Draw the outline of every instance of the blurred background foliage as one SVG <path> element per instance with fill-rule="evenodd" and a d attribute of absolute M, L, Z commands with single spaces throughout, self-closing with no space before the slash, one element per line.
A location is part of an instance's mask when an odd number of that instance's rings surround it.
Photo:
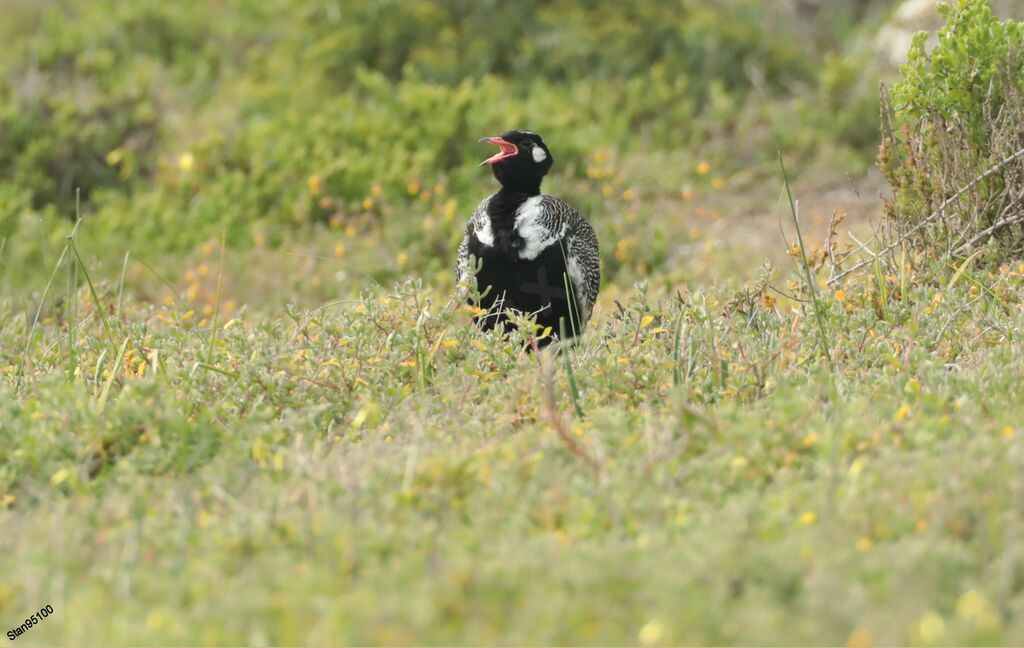
<path fill-rule="evenodd" d="M 9 277 L 23 281 L 48 275 L 46 246 L 59 246 L 78 210 L 87 218 L 84 249 L 101 259 L 132 254 L 182 253 L 224 234 L 230 247 L 276 246 L 297 231 L 313 238 L 324 224 L 349 235 L 352 266 L 384 281 L 404 270 L 445 273 L 465 217 L 491 187 L 475 164 L 484 154 L 475 139 L 519 126 L 543 132 L 555 153 L 559 190 L 593 216 L 595 210 L 624 211 L 620 204 L 597 204 L 624 175 L 648 198 L 673 197 L 700 183 L 708 167 L 740 184 L 774 176 L 776 151 L 784 151 L 799 169 L 827 159 L 844 173 L 861 174 L 871 166 L 878 140 L 878 75 L 868 35 L 887 17 L 892 1 L 641 0 L 637 2 L 450 0 L 319 1 L 243 0 L 164 2 L 160 0 L 6 0 L 0 32 L 0 217 Z M 406 255 L 404 264 L 376 264 L 381 249 Z"/>
<path fill-rule="evenodd" d="M 625 644 L 1021 645 L 1024 634 L 1020 506 L 1024 471 L 1023 267 L 1019 255 L 958 265 L 917 256 L 1019 207 L 1024 164 L 992 176 L 924 237 L 836 285 L 821 285 L 835 252 L 846 254 L 872 215 L 914 229 L 942 198 L 1023 143 L 1020 25 L 996 24 L 980 0 L 967 0 L 937 37 L 910 38 L 914 28 L 942 26 L 932 0 L 341 1 L 253 0 L 0 0 L 0 529 L 0 616 L 13 619 L 48 601 L 61 613 L 31 631 L 39 644 Z M 604 282 L 590 334 L 553 377 L 512 339 L 483 334 L 450 301 L 454 251 L 472 208 L 495 187 L 476 138 L 524 126 L 543 132 L 557 163 L 546 187 L 582 208 L 600 235 Z M 781 200 L 780 150 L 793 174 L 806 255 Z M 879 80 L 896 80 L 880 122 Z M 1022 0 L 994 0 L 991 6 L 1024 14 Z M 893 187 L 887 214 L 870 191 Z M 595 474 L 572 446 L 592 453 Z"/>

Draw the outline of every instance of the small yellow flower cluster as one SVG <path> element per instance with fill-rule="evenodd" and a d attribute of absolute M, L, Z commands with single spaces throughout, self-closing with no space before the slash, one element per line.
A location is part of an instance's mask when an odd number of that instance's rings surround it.
<path fill-rule="evenodd" d="M 637 198 L 637 192 L 635 188 L 629 186 L 619 189 L 626 179 L 626 174 L 616 166 L 611 149 L 599 149 L 592 154 L 588 160 L 586 170 L 587 179 L 603 181 L 600 190 L 603 197 L 609 199 L 618 195 L 624 202 L 634 202 Z M 589 184 L 585 184 L 580 190 L 589 191 Z"/>
<path fill-rule="evenodd" d="M 616 168 L 610 149 L 599 149 L 592 154 L 586 169 L 586 174 L 589 179 L 600 180 L 612 178 L 615 174 Z"/>
<path fill-rule="evenodd" d="M 125 351 L 122 361 L 123 372 L 125 377 L 142 377 L 145 373 L 148 364 L 145 358 L 136 351 L 135 347 L 128 347 Z"/>
<path fill-rule="evenodd" d="M 722 178 L 718 176 L 711 176 L 712 170 L 712 166 L 707 160 L 702 160 L 695 166 L 696 180 L 696 184 L 705 189 L 709 187 L 713 190 L 720 191 L 726 187 L 726 181 Z M 694 199 L 697 194 L 694 184 L 688 182 L 681 187 L 680 191 L 680 195 L 683 200 L 688 202 Z"/>
<path fill-rule="evenodd" d="M 636 245 L 636 239 L 632 237 L 626 237 L 619 240 L 616 245 L 614 252 L 615 259 L 621 263 L 626 263 L 632 258 Z"/>
<path fill-rule="evenodd" d="M 197 323 L 198 326 L 208 326 L 210 317 L 217 311 L 217 301 L 218 297 L 217 284 L 220 279 L 223 294 L 223 278 L 211 271 L 212 258 L 220 248 L 216 241 L 209 241 L 200 247 L 200 259 L 193 267 L 189 267 L 184 273 L 183 278 L 187 285 L 181 297 L 189 313 L 194 313 L 197 308 L 203 314 Z M 221 316 L 228 316 L 236 310 L 237 306 L 234 299 L 223 299 L 218 306 Z M 164 297 L 164 305 L 173 306 L 177 300 L 174 295 L 169 294 Z M 185 321 L 189 317 L 183 316 L 175 319 Z M 171 321 L 164 317 L 164 321 Z"/>

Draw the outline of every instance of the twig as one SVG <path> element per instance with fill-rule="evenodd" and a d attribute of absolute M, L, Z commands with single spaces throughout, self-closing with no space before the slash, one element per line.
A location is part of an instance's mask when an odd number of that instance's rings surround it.
<path fill-rule="evenodd" d="M 825 248 L 828 255 L 831 268 L 830 272 L 830 276 L 832 276 L 839 264 L 835 257 L 834 251 L 836 231 L 840 218 L 838 209 L 834 209 L 833 211 L 825 241 Z"/>
<path fill-rule="evenodd" d="M 1024 158 L 1024 147 L 1010 156 L 996 164 L 974 179 L 947 199 L 934 211 L 926 218 L 905 233 L 895 241 L 881 250 L 870 259 L 860 262 L 849 269 L 828 280 L 829 285 L 837 283 L 847 276 L 874 262 L 876 257 L 887 254 L 904 243 L 910 236 L 931 223 L 945 212 L 948 207 L 966 193 L 983 181 L 1007 165 L 1019 159 Z"/>
<path fill-rule="evenodd" d="M 820 347 L 827 360 L 830 367 L 833 365 L 831 352 L 828 345 L 828 338 L 825 327 L 825 318 L 824 307 L 821 301 L 818 287 L 811 270 L 807 255 L 803 237 L 796 203 L 793 198 L 786 170 L 781 152 L 778 157 L 783 178 L 786 195 L 788 200 L 799 246 L 801 264 L 805 273 L 819 335 Z"/>
<path fill-rule="evenodd" d="M 810 303 L 810 300 L 806 300 L 798 297 L 794 295 L 789 294 L 777 288 L 773 285 L 769 284 L 767 287 L 781 296 L 788 299 L 795 301 L 799 303 Z"/>
<path fill-rule="evenodd" d="M 1017 216 L 1013 217 L 1005 217 L 983 230 L 973 237 L 967 242 L 952 252 L 951 256 L 958 257 L 965 253 L 979 243 L 985 240 L 997 231 L 1003 228 L 1011 225 L 1024 223 L 1024 216 Z M 1016 205 L 1018 201 L 1014 201 L 1010 206 Z"/>
<path fill-rule="evenodd" d="M 552 376 L 553 371 L 547 367 L 542 367 L 541 371 L 543 379 L 544 398 L 550 424 L 565 443 L 571 452 L 596 472 L 600 472 L 600 464 L 573 438 L 557 408 Z"/>

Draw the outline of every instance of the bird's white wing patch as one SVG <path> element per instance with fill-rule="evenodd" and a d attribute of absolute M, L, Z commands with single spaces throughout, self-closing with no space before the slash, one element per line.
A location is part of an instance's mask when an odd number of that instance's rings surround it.
<path fill-rule="evenodd" d="M 566 271 L 572 287 L 573 295 L 576 300 L 580 310 L 580 318 L 584 326 L 590 318 L 593 305 L 586 291 L 586 284 L 583 269 L 575 256 L 571 255 L 567 255 Z"/>
<path fill-rule="evenodd" d="M 481 244 L 491 247 L 494 245 L 494 236 L 491 223 L 490 218 L 485 212 L 474 230 L 476 237 Z"/>
<path fill-rule="evenodd" d="M 550 230 L 542 216 L 543 209 L 542 196 L 534 196 L 524 201 L 518 210 L 515 222 L 515 227 L 524 244 L 519 253 L 520 259 L 533 260 L 546 248 L 561 239 L 565 232 L 564 226 L 557 232 Z"/>
<path fill-rule="evenodd" d="M 574 256 L 568 256 L 567 261 L 566 268 L 569 278 L 572 282 L 575 290 L 579 291 L 584 284 L 584 277 L 582 269 Z"/>

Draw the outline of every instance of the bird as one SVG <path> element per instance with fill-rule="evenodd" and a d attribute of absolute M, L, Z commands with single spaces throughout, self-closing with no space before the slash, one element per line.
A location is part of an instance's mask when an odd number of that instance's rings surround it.
<path fill-rule="evenodd" d="M 556 337 L 564 330 L 566 339 L 581 335 L 591 317 L 600 286 L 601 269 L 598 238 L 588 220 L 571 204 L 557 197 L 541 193 L 541 183 L 553 165 L 553 155 L 540 135 L 528 130 L 511 130 L 498 137 L 486 137 L 478 140 L 499 146 L 498 152 L 479 164 L 489 166 L 501 188 L 480 202 L 470 218 L 457 253 L 457 282 L 467 290 L 474 279 L 479 296 L 477 323 L 486 331 L 500 324 L 513 329 L 507 314 L 512 310 L 535 316 L 540 331 L 549 328 Z M 552 341 L 553 335 L 541 335 L 538 344 L 543 346 Z"/>

